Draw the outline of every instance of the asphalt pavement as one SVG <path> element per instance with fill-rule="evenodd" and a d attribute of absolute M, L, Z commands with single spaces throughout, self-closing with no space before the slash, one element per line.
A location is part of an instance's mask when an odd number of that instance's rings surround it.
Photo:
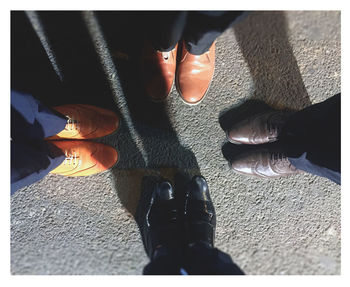
<path fill-rule="evenodd" d="M 215 72 L 209 92 L 201 103 L 195 106 L 185 106 L 174 86 L 167 103 L 159 105 L 149 103 L 140 85 L 140 79 L 135 72 L 140 44 L 137 20 L 148 15 L 105 12 L 11 12 L 12 87 L 29 91 L 48 105 L 71 103 L 93 104 L 114 110 L 121 116 L 121 126 L 117 133 L 99 140 L 117 148 L 121 160 L 112 170 L 84 178 L 69 178 L 50 174 L 40 181 L 18 191 L 11 197 L 11 274 L 140 274 L 148 261 L 134 217 L 140 197 L 142 177 L 149 175 L 161 175 L 173 179 L 177 171 L 203 175 L 207 179 L 217 215 L 216 247 L 231 255 L 234 262 L 248 274 L 340 274 L 341 260 L 341 187 L 326 179 L 309 174 L 302 174 L 280 179 L 266 180 L 235 174 L 230 170 L 221 150 L 226 141 L 225 134 L 220 125 L 220 120 L 226 112 L 240 107 L 249 100 L 261 101 L 274 108 L 299 110 L 312 104 L 320 102 L 341 91 L 341 66 L 340 11 L 272 11 L 268 12 L 253 12 L 217 38 Z"/>

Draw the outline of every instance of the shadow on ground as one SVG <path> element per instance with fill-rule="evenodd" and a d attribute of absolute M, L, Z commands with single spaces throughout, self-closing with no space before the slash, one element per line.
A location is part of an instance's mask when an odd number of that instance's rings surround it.
<path fill-rule="evenodd" d="M 79 103 L 89 104 L 111 109 L 120 114 L 122 125 L 116 136 L 107 137 L 104 142 L 116 147 L 120 156 L 120 161 L 113 171 L 115 179 L 115 188 L 122 203 L 128 211 L 135 215 L 140 196 L 142 179 L 146 176 L 162 176 L 174 180 L 175 175 L 180 169 L 192 174 L 199 174 L 198 164 L 192 151 L 182 147 L 174 130 L 165 103 L 151 103 L 143 88 L 140 61 L 143 47 L 148 38 L 147 29 L 148 12 L 98 12 L 87 15 L 95 19 L 98 26 L 89 30 L 82 12 L 11 12 L 11 87 L 32 94 L 48 106 Z M 268 105 L 278 108 L 300 109 L 310 104 L 292 49 L 288 41 L 286 21 L 283 12 L 253 12 L 234 26 L 234 31 L 243 55 L 247 62 L 255 85 L 255 90 L 251 100 L 239 107 L 232 107 L 220 114 L 220 125 L 225 130 L 248 115 L 270 108 Z M 101 58 L 116 67 L 117 73 L 116 81 L 120 81 L 122 90 L 116 92 L 112 89 L 108 74 L 101 63 Z M 92 33 L 99 33 L 109 47 L 102 54 L 96 48 L 103 43 L 93 43 Z M 115 97 L 123 97 L 126 102 L 126 107 L 132 118 L 128 120 L 115 103 Z M 141 143 L 136 143 L 131 136 L 131 127 L 139 136 Z"/>
<path fill-rule="evenodd" d="M 242 53 L 248 65 L 254 84 L 255 89 L 251 97 L 248 101 L 233 106 L 221 112 L 219 116 L 219 121 L 221 128 L 225 131 L 229 129 L 235 124 L 248 117 L 265 111 L 277 109 L 293 111 L 300 110 L 312 104 L 305 87 L 291 46 L 288 39 L 288 28 L 284 12 L 280 11 L 269 11 L 267 12 L 253 12 L 248 14 L 246 18 L 235 25 L 233 30 Z M 230 158 L 234 155 L 244 151 L 246 147 L 225 143 L 222 149 L 224 156 Z M 232 155 L 228 156 L 231 151 Z"/>
<path fill-rule="evenodd" d="M 299 110 L 312 104 L 311 103 L 302 79 L 293 51 L 288 39 L 288 26 L 284 12 L 280 11 L 270 11 L 268 12 L 254 12 L 249 14 L 245 19 L 234 26 L 234 32 L 242 53 L 248 65 L 254 82 L 255 90 L 252 98 L 262 100 L 268 104 L 276 108 L 288 108 L 294 110 Z"/>
<path fill-rule="evenodd" d="M 147 12 L 99 12 L 85 15 L 81 12 L 23 12 L 17 11 L 11 13 L 11 88 L 30 93 L 49 106 L 80 103 L 93 105 L 113 110 L 121 116 L 121 126 L 115 136 L 109 136 L 100 141 L 118 148 L 119 162 L 112 172 L 115 178 L 115 189 L 119 198 L 126 209 L 134 215 L 140 196 L 142 179 L 146 176 L 155 175 L 173 179 L 178 170 L 183 170 L 193 174 L 199 174 L 198 164 L 192 151 L 182 147 L 171 124 L 166 106 L 149 101 L 143 89 L 139 67 L 140 53 L 146 36 L 144 26 Z M 101 64 L 101 58 L 108 62 L 112 58 L 111 66 L 115 66 L 118 74 L 115 80 L 120 81 L 122 89 L 116 93 L 111 87 L 108 73 Z M 99 28 L 102 32 L 101 36 L 107 43 L 108 49 L 102 53 L 96 48 L 104 43 L 94 43 L 92 33 L 99 33 Z M 115 98 L 122 97 L 126 102 L 126 109 L 130 112 L 131 121 L 116 104 Z M 92 31 L 87 28 L 86 17 L 92 17 L 100 27 L 93 27 Z M 140 142 L 135 142 L 131 136 L 131 128 L 139 135 Z"/>

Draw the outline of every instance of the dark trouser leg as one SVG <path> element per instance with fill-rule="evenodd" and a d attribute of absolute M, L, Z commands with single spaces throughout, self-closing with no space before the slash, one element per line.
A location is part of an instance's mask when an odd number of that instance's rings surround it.
<path fill-rule="evenodd" d="M 229 255 L 215 248 L 210 247 L 203 243 L 198 243 L 188 248 L 186 253 L 185 260 L 184 268 L 188 274 L 193 275 L 244 275 L 243 271 L 234 263 Z"/>
<path fill-rule="evenodd" d="M 165 52 L 170 51 L 174 48 L 182 36 L 183 32 L 186 22 L 188 12 L 180 12 L 173 11 L 169 12 L 151 12 L 148 18 L 149 20 L 149 26 L 150 36 L 153 47 L 157 50 Z"/>
<path fill-rule="evenodd" d="M 211 46 L 217 37 L 221 35 L 226 29 L 245 14 L 243 11 L 231 11 L 227 12 L 221 11 L 193 11 L 189 12 L 187 23 L 184 32 L 184 38 L 186 45 L 187 50 L 192 54 L 196 55 L 200 55 L 208 51 Z"/>
<path fill-rule="evenodd" d="M 146 275 L 181 275 L 181 265 L 182 259 L 180 255 L 182 253 L 178 250 L 170 250 L 164 247 L 157 250 L 154 257 L 149 264 L 144 267 L 143 274 Z"/>
<path fill-rule="evenodd" d="M 67 122 L 67 120 L 64 116 L 53 110 L 45 106 L 39 101 L 29 94 L 25 94 L 14 91 L 11 91 L 11 138 L 14 140 L 25 140 L 25 141 L 34 139 L 37 140 L 45 138 L 56 134 L 64 129 Z"/>
<path fill-rule="evenodd" d="M 286 147 L 286 154 L 291 163 L 297 168 L 313 174 L 327 178 L 339 184 L 340 184 L 340 147 L 340 93 L 321 103 L 316 104 L 306 108 L 292 115 L 283 128 L 280 137 L 280 141 L 284 143 Z"/>
<path fill-rule="evenodd" d="M 17 190 L 23 187 L 31 184 L 41 179 L 45 176 L 52 170 L 61 164 L 65 158 L 63 152 L 53 145 L 48 142 L 43 141 L 30 143 L 17 142 L 11 141 L 11 195 Z"/>
<path fill-rule="evenodd" d="M 144 269 L 143 274 L 148 275 L 244 275 L 243 271 L 234 263 L 229 255 L 221 251 L 216 248 L 212 248 L 203 243 L 199 243 L 188 248 L 183 259 L 179 256 L 180 252 L 172 252 L 170 253 L 166 251 L 148 264 Z"/>

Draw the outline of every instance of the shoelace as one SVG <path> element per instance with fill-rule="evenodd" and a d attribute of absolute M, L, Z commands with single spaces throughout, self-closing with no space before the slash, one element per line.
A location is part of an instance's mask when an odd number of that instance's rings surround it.
<path fill-rule="evenodd" d="M 283 153 L 271 153 L 270 156 L 271 162 L 275 167 L 284 169 L 287 168 L 291 171 L 298 171 L 298 169 L 294 166 L 292 164 L 288 159 Z"/>
<path fill-rule="evenodd" d="M 272 153 L 270 154 L 270 158 L 273 164 L 274 163 L 275 163 L 279 161 L 288 162 L 289 164 L 289 162 L 286 156 L 282 153 Z"/>
<path fill-rule="evenodd" d="M 74 117 L 66 116 L 67 118 L 67 123 L 65 129 L 69 131 L 76 130 L 78 130 L 78 132 L 80 128 L 79 121 L 73 118 Z"/>
<path fill-rule="evenodd" d="M 275 139 L 281 131 L 282 127 L 284 123 L 284 120 L 278 117 L 276 119 L 276 117 L 270 121 L 267 121 L 266 125 L 269 132 L 269 138 L 271 139 Z"/>
<path fill-rule="evenodd" d="M 279 132 L 281 128 L 279 127 L 281 126 L 275 123 L 267 123 L 267 126 L 269 133 L 274 135 L 279 133 Z"/>
<path fill-rule="evenodd" d="M 278 165 L 287 167 L 293 170 L 297 169 L 293 166 L 285 155 L 286 154 L 280 153 L 271 153 L 270 155 L 271 163 L 274 165 Z"/>
<path fill-rule="evenodd" d="M 73 152 L 73 154 L 69 154 L 67 150 L 65 150 L 65 158 L 63 164 L 65 165 L 69 164 L 67 165 L 76 165 L 80 166 L 81 165 L 81 161 L 77 155 L 76 152 Z"/>

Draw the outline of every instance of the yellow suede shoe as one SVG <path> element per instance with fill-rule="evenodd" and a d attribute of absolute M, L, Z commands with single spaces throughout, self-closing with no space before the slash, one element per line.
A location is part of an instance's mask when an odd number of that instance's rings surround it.
<path fill-rule="evenodd" d="M 98 143 L 86 141 L 53 141 L 49 143 L 53 144 L 64 152 L 66 157 L 62 164 L 49 173 L 73 177 L 80 176 L 86 176 L 99 173 L 109 169 L 115 165 L 118 159 L 118 153 L 114 148 L 101 143 Z"/>
<path fill-rule="evenodd" d="M 74 105 L 65 105 L 53 107 L 52 108 L 67 117 L 67 123 L 64 130 L 56 135 L 47 138 L 47 140 L 60 139 L 90 139 L 102 137 L 111 134 L 117 130 L 119 125 L 119 117 L 113 112 L 109 110 L 89 105 L 79 104 Z"/>

